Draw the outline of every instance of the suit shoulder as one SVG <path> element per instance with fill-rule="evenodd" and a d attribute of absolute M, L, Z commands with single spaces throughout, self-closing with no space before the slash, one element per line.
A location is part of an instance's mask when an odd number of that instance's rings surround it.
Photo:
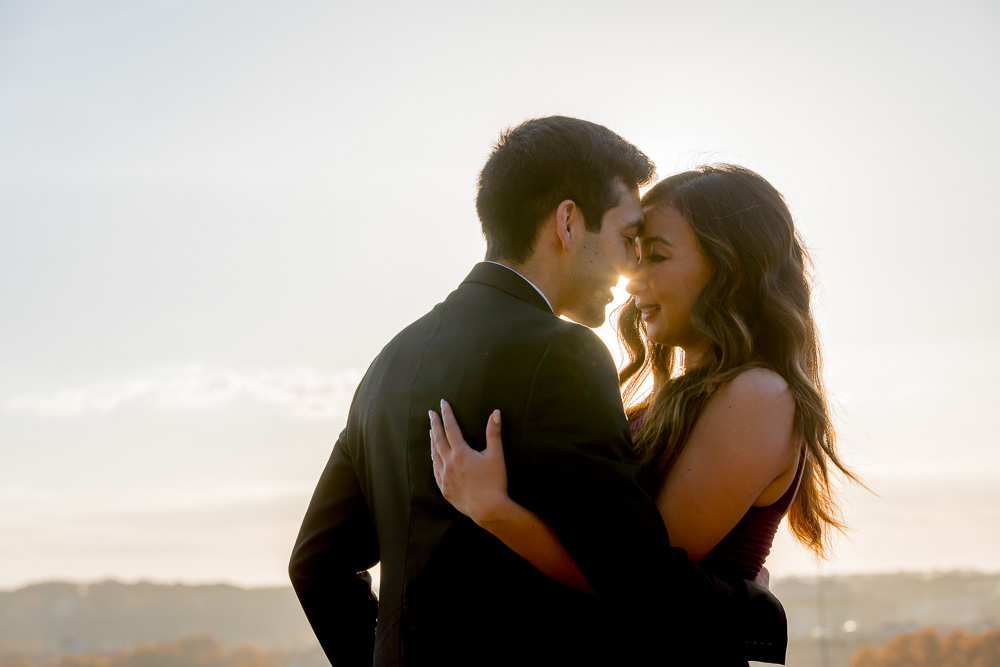
<path fill-rule="evenodd" d="M 617 370 L 607 346 L 593 331 L 580 325 L 560 320 L 562 324 L 552 334 L 537 367 L 535 381 L 547 384 L 556 382 L 571 393 L 599 394 L 620 405 Z"/>
<path fill-rule="evenodd" d="M 567 353 L 590 359 L 595 363 L 591 365 L 607 365 L 613 368 L 613 361 L 606 345 L 591 329 L 575 323 L 562 320 L 557 318 L 561 325 L 554 331 L 549 346 L 549 351 Z"/>

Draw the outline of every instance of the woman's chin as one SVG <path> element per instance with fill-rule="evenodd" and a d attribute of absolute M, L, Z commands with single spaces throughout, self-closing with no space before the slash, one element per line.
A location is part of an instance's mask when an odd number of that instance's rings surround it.
<path fill-rule="evenodd" d="M 651 326 L 647 323 L 646 328 L 646 337 L 649 342 L 662 346 L 672 346 L 675 344 L 670 340 L 670 336 L 664 336 L 662 330 L 658 329 L 655 325 Z"/>

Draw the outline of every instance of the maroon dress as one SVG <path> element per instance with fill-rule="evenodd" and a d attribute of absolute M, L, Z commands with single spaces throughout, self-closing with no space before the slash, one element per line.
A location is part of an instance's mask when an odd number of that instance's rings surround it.
<path fill-rule="evenodd" d="M 770 505 L 762 507 L 751 506 L 737 524 L 699 563 L 708 570 L 723 577 L 735 575 L 745 579 L 753 579 L 760 571 L 770 551 L 774 536 L 783 517 L 791 505 L 799 486 L 805 458 L 804 452 L 800 455 L 797 469 L 791 484 L 779 500 Z M 749 667 L 749 662 L 739 662 L 733 666 Z"/>

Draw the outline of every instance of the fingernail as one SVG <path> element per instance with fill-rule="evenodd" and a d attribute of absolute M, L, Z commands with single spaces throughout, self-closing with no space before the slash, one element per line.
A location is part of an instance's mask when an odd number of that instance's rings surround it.
<path fill-rule="evenodd" d="M 447 404 L 445 400 L 443 399 L 441 399 L 440 404 L 442 410 L 444 410 L 444 409 Z"/>
<path fill-rule="evenodd" d="M 434 414 L 432 410 L 429 410 L 428 412 L 428 416 L 431 421 L 433 421 L 433 414 Z"/>
<path fill-rule="evenodd" d="M 493 411 L 492 415 L 492 419 L 494 423 L 499 425 L 501 422 L 501 418 L 500 411 L 497 409 Z"/>

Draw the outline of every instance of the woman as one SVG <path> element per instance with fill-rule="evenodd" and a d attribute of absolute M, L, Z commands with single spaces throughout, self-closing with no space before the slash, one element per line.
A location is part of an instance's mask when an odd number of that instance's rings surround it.
<path fill-rule="evenodd" d="M 630 358 L 620 375 L 636 452 L 654 482 L 652 490 L 673 545 L 684 548 L 690 558 L 721 575 L 758 576 L 779 522 L 786 512 L 795 538 L 823 557 L 831 528 L 840 528 L 829 479 L 831 464 L 853 481 L 857 478 L 838 460 L 820 372 L 820 355 L 810 305 L 807 258 L 783 198 L 766 180 L 746 168 L 725 164 L 703 167 L 662 180 L 643 196 L 644 228 L 639 243 L 639 263 L 626 288 L 632 297 L 621 310 L 617 326 Z M 498 412 L 488 422 L 486 450 L 481 454 L 467 448 L 448 405 L 442 404 L 443 423 L 433 414 L 431 437 L 435 476 L 446 499 L 549 576 L 585 591 L 590 587 L 553 532 L 539 518 L 507 497 Z M 652 378 L 652 389 L 639 397 L 647 379 Z"/>

